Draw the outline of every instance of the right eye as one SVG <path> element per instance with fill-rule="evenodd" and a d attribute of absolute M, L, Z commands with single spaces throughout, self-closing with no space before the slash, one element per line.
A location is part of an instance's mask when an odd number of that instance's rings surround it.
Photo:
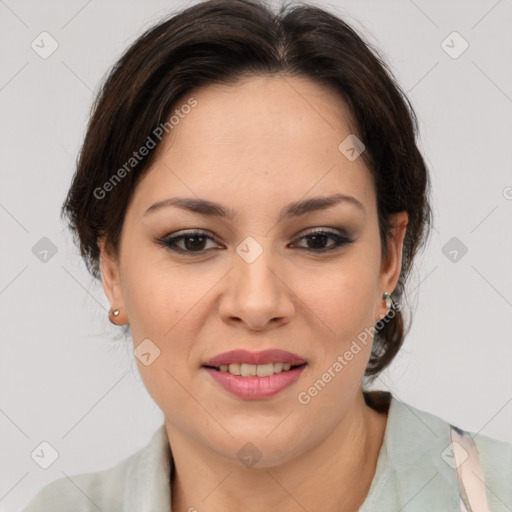
<path fill-rule="evenodd" d="M 210 235 L 205 232 L 197 230 L 191 230 L 193 231 L 183 232 L 180 235 L 168 237 L 164 237 L 157 240 L 159 244 L 174 252 L 192 255 L 195 253 L 200 254 L 206 252 L 204 247 L 208 240 L 215 242 L 215 239 Z M 182 246 L 177 245 L 182 242 Z"/>

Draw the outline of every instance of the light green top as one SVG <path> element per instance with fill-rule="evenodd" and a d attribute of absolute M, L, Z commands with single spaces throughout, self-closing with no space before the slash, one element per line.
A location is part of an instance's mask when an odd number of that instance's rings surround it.
<path fill-rule="evenodd" d="M 379 453 L 376 470 L 369 492 L 359 512 L 460 512 L 459 493 L 459 484 L 456 470 L 450 462 L 450 425 L 438 417 L 410 406 L 387 393 L 369 392 L 364 396 L 374 408 L 381 401 L 380 407 L 386 408 L 389 402 L 388 417 L 383 443 Z M 143 448 L 111 468 L 102 471 L 75 475 L 52 482 L 36 494 L 22 512 L 149 512 L 171 512 L 170 495 L 171 453 L 164 424 L 154 434 L 150 442 Z M 470 432 L 479 454 L 490 512 L 512 512 L 512 445 Z"/>

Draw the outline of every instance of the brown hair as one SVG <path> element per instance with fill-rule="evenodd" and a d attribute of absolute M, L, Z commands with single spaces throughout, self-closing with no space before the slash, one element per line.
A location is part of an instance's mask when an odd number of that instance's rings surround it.
<path fill-rule="evenodd" d="M 392 299 L 399 304 L 415 254 L 426 242 L 432 220 L 428 196 L 430 184 L 427 168 L 416 144 L 417 120 L 411 105 L 378 53 L 346 23 L 335 15 L 308 4 L 281 7 L 278 14 L 262 0 L 208 0 L 187 8 L 150 28 L 131 45 L 109 73 L 93 106 L 90 120 L 71 187 L 62 209 L 89 271 L 95 279 L 100 277 L 98 238 L 104 236 L 110 248 L 117 254 L 124 215 L 135 186 L 157 155 L 160 144 L 152 134 L 162 126 L 169 126 L 168 118 L 180 100 L 194 88 L 214 84 L 231 85 L 244 76 L 282 73 L 311 79 L 337 92 L 348 105 L 353 116 L 355 134 L 366 145 L 362 157 L 375 180 L 380 234 L 383 259 L 387 256 L 387 241 L 391 234 L 388 214 L 406 210 L 409 219 L 403 247 L 401 274 Z M 394 309 L 376 330 L 371 356 L 365 374 L 371 380 L 390 364 L 403 343 L 405 332 L 402 312 Z M 132 168 L 126 168 L 135 151 L 146 144 L 150 136 L 157 148 L 139 159 Z M 108 200 L 101 197 L 108 188 Z"/>

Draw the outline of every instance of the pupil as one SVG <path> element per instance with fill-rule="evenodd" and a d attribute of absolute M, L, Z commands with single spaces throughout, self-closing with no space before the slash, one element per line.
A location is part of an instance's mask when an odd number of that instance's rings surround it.
<path fill-rule="evenodd" d="M 310 237 L 310 241 L 313 242 L 313 248 L 321 248 L 325 245 L 326 239 L 329 235 L 322 234 L 320 235 L 311 235 Z M 319 241 L 324 243 L 317 244 L 319 243 L 314 243 Z"/>
<path fill-rule="evenodd" d="M 185 239 L 185 245 L 187 249 L 187 250 L 196 249 L 202 249 L 204 244 L 205 238 L 204 236 L 190 236 Z M 191 240 L 200 241 L 199 243 L 193 243 L 191 244 L 187 243 Z"/>

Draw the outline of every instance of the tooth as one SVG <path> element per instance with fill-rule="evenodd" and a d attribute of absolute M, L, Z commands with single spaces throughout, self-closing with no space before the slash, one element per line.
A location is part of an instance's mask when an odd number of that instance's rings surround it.
<path fill-rule="evenodd" d="M 257 376 L 262 377 L 264 377 L 273 375 L 274 371 L 274 364 L 272 363 L 267 363 L 269 364 L 257 365 L 256 368 L 256 372 Z"/>
<path fill-rule="evenodd" d="M 243 363 L 232 363 L 228 365 L 224 364 L 219 366 L 219 371 L 233 374 L 238 376 L 249 377 L 255 376 L 264 377 L 290 370 L 292 365 L 289 363 L 275 362 L 277 363 L 269 363 L 258 365 Z"/>
<path fill-rule="evenodd" d="M 240 366 L 241 366 L 240 363 L 232 363 L 230 364 L 229 365 L 229 372 L 232 374 L 237 375 L 241 375 Z"/>
<path fill-rule="evenodd" d="M 248 364 L 242 363 L 240 367 L 241 375 L 245 377 L 254 376 L 256 376 L 256 365 L 252 364 Z"/>
<path fill-rule="evenodd" d="M 280 363 L 274 363 L 273 365 L 273 369 L 274 373 L 280 373 L 283 369 L 283 363 L 279 362 Z"/>

